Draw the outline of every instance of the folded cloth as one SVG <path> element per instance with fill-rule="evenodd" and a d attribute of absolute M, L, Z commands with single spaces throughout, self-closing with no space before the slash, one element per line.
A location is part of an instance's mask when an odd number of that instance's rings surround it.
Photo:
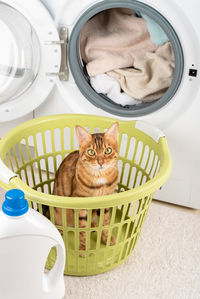
<path fill-rule="evenodd" d="M 125 8 L 113 8 L 101 12 L 88 21 L 83 27 L 80 36 L 80 51 L 83 61 L 87 64 L 86 66 L 89 76 L 94 76 L 98 74 L 101 74 L 114 69 L 129 67 L 133 65 L 135 57 L 139 54 L 143 55 L 147 52 L 155 51 L 158 47 L 152 43 L 147 27 L 146 22 L 143 18 L 138 18 L 133 11 L 133 10 Z"/>
<path fill-rule="evenodd" d="M 119 84 L 117 80 L 108 76 L 109 75 L 104 74 L 100 74 L 95 76 L 90 77 L 90 81 L 91 85 L 97 93 L 101 93 L 104 94 L 110 99 L 114 102 L 123 106 L 130 105 L 137 105 L 142 103 L 140 102 L 142 101 L 136 100 L 125 93 L 126 92 L 121 92 L 121 89 Z"/>
<path fill-rule="evenodd" d="M 151 102 L 160 98 L 166 91 L 172 82 L 175 64 L 174 61 L 174 54 L 170 42 L 169 42 L 158 48 L 155 53 L 147 52 L 144 56 L 144 54 L 136 56 L 134 62 L 134 68 L 129 68 L 117 69 L 106 73 L 111 77 L 114 78 L 120 83 L 121 89 L 125 92 L 130 96 L 141 100 L 145 102 Z"/>
<path fill-rule="evenodd" d="M 164 44 L 165 43 L 169 41 L 168 37 L 164 31 L 160 26 L 160 25 L 153 20 L 153 19 L 146 15 L 142 13 L 137 13 L 137 15 L 139 15 L 146 20 L 147 27 L 151 38 L 151 40 L 154 44 L 159 46 Z"/>

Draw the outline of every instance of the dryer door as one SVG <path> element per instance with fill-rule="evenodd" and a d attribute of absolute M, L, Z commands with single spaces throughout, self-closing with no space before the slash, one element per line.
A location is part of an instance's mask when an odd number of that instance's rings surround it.
<path fill-rule="evenodd" d="M 0 2 L 0 38 L 1 42 L 0 53 L 0 122 L 12 120 L 23 116 L 32 111 L 44 101 L 54 86 L 55 78 L 54 73 L 59 72 L 61 52 L 59 42 L 59 37 L 53 21 L 44 6 L 38 0 L 14 0 L 5 0 Z"/>

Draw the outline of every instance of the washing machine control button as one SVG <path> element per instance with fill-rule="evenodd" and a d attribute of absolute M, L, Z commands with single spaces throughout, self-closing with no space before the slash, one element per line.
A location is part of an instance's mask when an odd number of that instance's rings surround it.
<path fill-rule="evenodd" d="M 197 75 L 197 69 L 189 69 L 189 76 L 196 77 Z"/>

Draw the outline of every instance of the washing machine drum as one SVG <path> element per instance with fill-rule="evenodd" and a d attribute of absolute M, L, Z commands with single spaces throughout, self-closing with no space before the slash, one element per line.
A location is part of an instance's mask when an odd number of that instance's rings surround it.
<path fill-rule="evenodd" d="M 135 117 L 149 114 L 158 110 L 165 105 L 172 99 L 181 83 L 184 65 L 184 60 L 183 53 L 180 41 L 174 29 L 163 15 L 156 10 L 144 3 L 136 1 L 103 1 L 88 9 L 79 19 L 74 27 L 70 37 L 69 48 L 69 58 L 70 68 L 77 85 L 86 98 L 94 105 L 112 114 L 124 117 Z M 165 64 L 158 66 L 155 70 L 154 65 L 161 61 L 161 55 Z M 172 47 L 172 52 L 170 57 L 164 56 Z M 132 64 L 130 56 L 134 56 L 134 49 L 136 53 Z M 149 32 L 149 37 L 146 36 L 145 27 Z M 133 28 L 133 35 L 131 37 L 130 28 Z M 142 24 L 141 33 L 138 24 Z M 165 84 L 167 81 L 171 83 L 167 87 Z M 151 87 L 157 84 L 157 90 Z M 170 60 L 169 64 L 165 63 L 168 58 Z M 125 104 L 132 101 L 134 104 Z M 156 37 L 156 29 L 159 36 Z M 169 71 L 170 67 L 175 69 Z M 82 49 L 84 45 L 87 49 Z M 162 34 L 164 37 L 162 43 Z M 112 59 L 117 61 L 113 63 Z M 145 54 L 145 46 L 147 50 Z"/>
<path fill-rule="evenodd" d="M 40 1 L 32 0 L 28 1 L 24 0 L 5 0 L 0 2 L 0 36 L 2 44 L 0 51 L 0 122 L 11 120 L 22 116 L 32 111 L 40 105 L 46 98 L 59 78 L 63 81 L 64 90 L 70 88 L 67 81 L 69 79 L 70 83 L 75 84 L 84 96 L 86 100 L 103 111 L 116 116 L 131 118 L 152 114 L 153 112 L 158 111 L 173 99 L 183 81 L 184 71 L 184 55 L 181 43 L 177 33 L 165 16 L 151 6 L 148 5 L 143 2 L 133 1 L 101 1 L 95 4 L 93 0 L 89 0 L 80 3 L 79 11 L 74 12 L 77 7 L 77 1 L 73 0 L 71 11 L 68 1 L 61 1 L 62 5 L 57 9 L 60 6 L 53 0 L 50 1 L 42 0 L 46 7 Z M 171 84 L 160 97 L 158 97 L 152 101 L 147 101 L 140 97 L 141 103 L 137 105 L 118 103 L 107 93 L 98 92 L 93 86 L 87 64 L 91 57 L 84 58 L 84 49 L 82 49 L 81 38 L 84 29 L 89 23 L 93 24 L 100 14 L 121 8 L 133 11 L 138 18 L 142 16 L 146 19 L 146 23 L 153 21 L 156 24 L 163 30 L 173 50 L 174 64 L 174 69 Z M 68 45 L 68 51 L 63 51 L 64 47 L 60 46 L 65 42 L 60 37 L 58 30 L 65 21 L 70 29 L 70 33 Z M 68 57 L 70 73 L 69 77 L 61 72 L 63 65 L 63 60 L 66 64 L 66 53 Z M 58 14 L 55 22 L 48 10 L 53 2 L 54 11 L 58 10 Z M 186 66 L 192 68 L 197 59 L 197 54 L 190 51 L 191 63 Z M 124 94 L 123 86 L 110 76 L 111 79 L 116 81 L 119 86 L 119 92 Z M 137 67 L 131 66 L 131 69 L 137 71 Z M 187 84 L 185 82 L 186 89 L 189 89 Z M 86 41 L 91 39 L 86 36 Z M 183 24 L 179 22 L 179 28 Z M 109 72 L 103 75 L 109 76 Z M 74 98 L 74 102 L 80 100 Z M 185 81 L 190 82 L 187 77 Z M 153 49 L 152 53 L 158 50 Z M 190 35 L 190 29 L 187 34 Z M 193 67 L 194 71 L 197 67 Z"/>

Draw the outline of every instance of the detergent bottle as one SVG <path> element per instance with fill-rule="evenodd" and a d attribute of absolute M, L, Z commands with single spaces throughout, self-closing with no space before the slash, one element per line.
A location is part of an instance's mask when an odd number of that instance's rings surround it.
<path fill-rule="evenodd" d="M 17 189 L 12 189 L 6 193 L 0 214 L 0 298 L 5 299 L 63 299 L 65 292 L 64 281 L 65 249 L 64 243 L 61 236 L 55 226 L 45 217 L 36 211 L 30 208 L 23 192 Z M 50 249 L 55 246 L 57 250 L 57 258 L 54 266 L 49 272 L 45 273 L 45 265 Z"/>

